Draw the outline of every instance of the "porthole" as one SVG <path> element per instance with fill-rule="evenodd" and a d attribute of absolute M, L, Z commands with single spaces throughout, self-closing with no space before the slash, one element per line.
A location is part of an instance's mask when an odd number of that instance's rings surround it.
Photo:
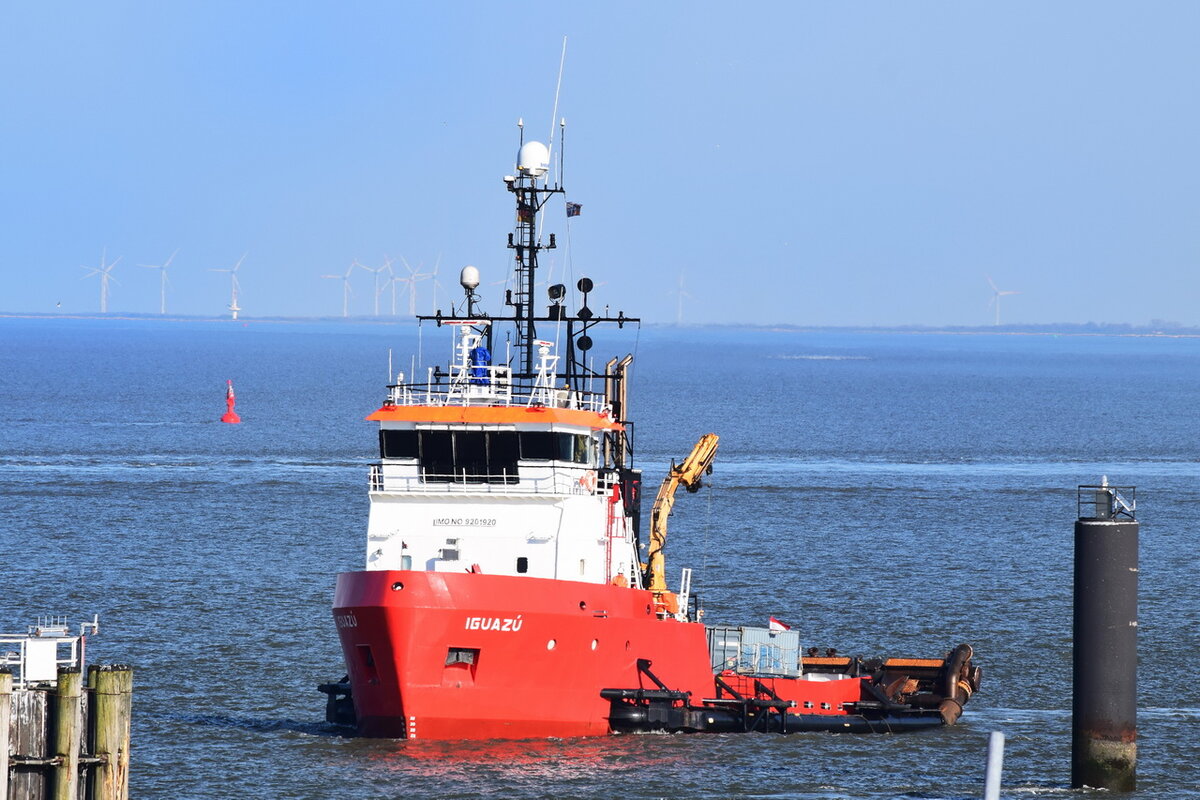
<path fill-rule="evenodd" d="M 598 641 L 597 639 L 593 639 L 591 643 L 591 648 L 594 652 L 598 647 Z"/>
<path fill-rule="evenodd" d="M 392 584 L 391 587 L 392 591 L 399 591 L 403 590 L 404 586 L 403 582 L 397 581 Z"/>
<path fill-rule="evenodd" d="M 586 601 L 580 601 L 579 606 L 580 610 L 583 611 L 587 609 L 587 605 Z"/>
<path fill-rule="evenodd" d="M 556 639 L 550 639 L 547 644 L 547 650 L 553 651 L 556 647 Z"/>

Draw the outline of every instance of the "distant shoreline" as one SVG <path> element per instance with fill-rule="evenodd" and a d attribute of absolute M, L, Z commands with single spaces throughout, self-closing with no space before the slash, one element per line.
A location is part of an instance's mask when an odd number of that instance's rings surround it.
<path fill-rule="evenodd" d="M 1162 328 L 1121 323 L 1057 323 L 1030 325 L 978 326 L 810 326 L 790 324 L 724 324 L 718 323 L 677 325 L 665 323 L 642 322 L 643 327 L 658 331 L 675 330 L 753 330 L 780 333 L 848 333 L 926 335 L 1043 336 L 1117 336 L 1147 338 L 1200 338 L 1200 328 L 1183 326 Z M 277 325 L 346 325 L 408 327 L 416 326 L 416 320 L 398 318 L 358 317 L 243 317 L 236 320 L 225 317 L 211 317 L 125 313 L 97 314 L 75 313 L 24 313 L 0 312 L 0 320 L 52 320 L 190 323 Z"/>

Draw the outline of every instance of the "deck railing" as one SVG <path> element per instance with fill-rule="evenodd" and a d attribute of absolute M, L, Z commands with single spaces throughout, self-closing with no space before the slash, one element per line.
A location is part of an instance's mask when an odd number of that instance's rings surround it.
<path fill-rule="evenodd" d="M 371 493 L 458 494 L 482 494 L 503 496 L 534 495 L 576 495 L 583 496 L 612 494 L 615 477 L 587 469 L 581 470 L 560 471 L 556 469 L 548 474 L 533 476 L 526 472 L 520 475 L 508 473 L 493 475 L 464 472 L 460 474 L 416 473 L 386 474 L 382 465 L 373 464 L 369 473 L 369 488 Z"/>
<path fill-rule="evenodd" d="M 491 406 L 544 407 L 588 410 L 603 414 L 610 409 L 603 394 L 542 387 L 514 383 L 509 366 L 495 365 L 462 367 L 452 365 L 448 374 L 437 375 L 431 371 L 427 383 L 400 383 L 389 385 L 386 404 L 400 406 L 414 405 L 437 406 Z"/>

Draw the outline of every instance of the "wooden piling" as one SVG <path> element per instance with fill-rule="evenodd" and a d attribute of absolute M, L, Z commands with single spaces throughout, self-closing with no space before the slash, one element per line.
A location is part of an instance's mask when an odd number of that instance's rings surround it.
<path fill-rule="evenodd" d="M 59 668 L 55 692 L 54 721 L 54 757 L 57 761 L 53 774 L 53 789 L 51 797 L 55 800 L 78 800 L 80 786 L 79 771 L 81 750 L 83 739 L 83 708 L 82 673 L 78 667 Z"/>
<path fill-rule="evenodd" d="M 33 688 L 26 687 L 14 690 L 12 700 L 11 754 L 9 760 L 9 797 L 25 800 L 44 800 L 48 795 L 48 783 L 45 772 L 48 764 L 52 761 L 49 716 L 48 690 L 42 687 Z"/>
<path fill-rule="evenodd" d="M 0 668 L 0 800 L 6 800 L 9 796 L 9 779 L 11 743 L 10 738 L 12 703 L 12 691 L 13 677 L 7 668 Z"/>
<path fill-rule="evenodd" d="M 128 800 L 128 784 L 131 710 L 132 704 L 132 668 L 125 665 L 92 666 L 89 670 L 89 684 L 93 689 L 95 746 L 95 755 L 104 760 L 93 768 L 91 776 L 92 796 L 95 800 Z"/>

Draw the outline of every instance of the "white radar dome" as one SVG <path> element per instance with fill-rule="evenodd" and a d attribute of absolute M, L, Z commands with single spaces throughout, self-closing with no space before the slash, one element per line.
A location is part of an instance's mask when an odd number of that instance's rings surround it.
<path fill-rule="evenodd" d="M 461 270 L 460 277 L 460 283 L 464 289 L 472 290 L 478 287 L 480 280 L 479 270 L 476 267 L 468 265 Z"/>
<path fill-rule="evenodd" d="M 546 173 L 549 167 L 550 154 L 548 148 L 542 143 L 535 141 L 530 141 L 522 145 L 518 154 L 517 166 L 522 175 L 529 177 L 540 177 Z"/>

